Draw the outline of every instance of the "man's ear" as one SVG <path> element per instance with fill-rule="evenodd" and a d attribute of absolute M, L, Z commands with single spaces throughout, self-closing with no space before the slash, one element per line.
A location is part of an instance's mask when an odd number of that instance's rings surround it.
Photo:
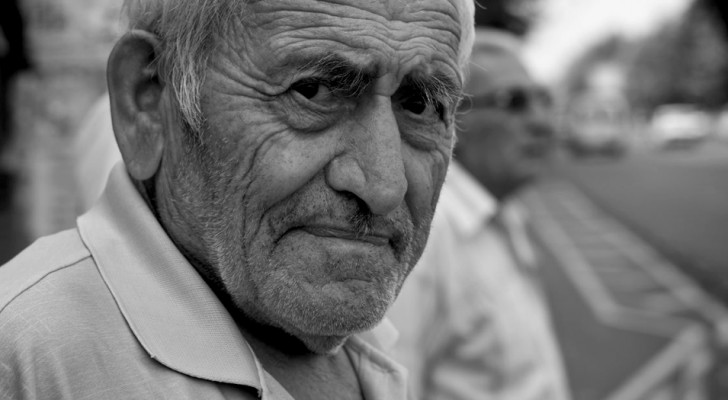
<path fill-rule="evenodd" d="M 162 98 L 164 86 L 159 78 L 155 64 L 159 42 L 158 38 L 149 32 L 136 30 L 126 34 L 119 40 L 110 54 L 107 70 L 107 78 L 110 96 L 112 120 L 116 139 L 129 173 L 133 178 L 142 181 L 153 177 L 160 165 L 164 146 L 164 102 Z"/>

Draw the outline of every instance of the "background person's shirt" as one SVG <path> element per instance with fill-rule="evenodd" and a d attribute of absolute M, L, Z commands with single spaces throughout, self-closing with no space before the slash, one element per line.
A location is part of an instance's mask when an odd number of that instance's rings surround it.
<path fill-rule="evenodd" d="M 389 315 L 401 334 L 393 355 L 410 370 L 410 383 L 417 398 L 439 400 L 560 400 L 569 399 L 564 370 L 544 300 L 528 269 L 534 266 L 519 265 L 519 258 L 534 259 L 531 248 L 524 250 L 524 243 L 511 244 L 509 231 L 495 226 L 492 221 L 501 211 L 491 196 L 462 168 L 453 163 L 443 187 L 425 252 L 408 279 Z M 510 209 L 506 215 L 498 215 L 503 223 L 515 223 L 512 234 L 518 236 L 518 220 Z M 524 253 L 516 256 L 513 250 L 520 247 Z"/>

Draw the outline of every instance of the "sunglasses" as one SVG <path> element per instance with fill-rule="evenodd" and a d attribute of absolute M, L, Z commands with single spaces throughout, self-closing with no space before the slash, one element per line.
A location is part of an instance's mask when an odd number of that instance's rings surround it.
<path fill-rule="evenodd" d="M 552 103 L 552 99 L 548 91 L 542 88 L 536 87 L 527 88 L 525 87 L 512 87 L 495 90 L 484 94 L 470 96 L 466 96 L 461 103 L 461 109 L 467 110 L 470 109 L 496 109 L 516 114 L 524 113 L 532 110 L 538 107 L 550 107 Z"/>

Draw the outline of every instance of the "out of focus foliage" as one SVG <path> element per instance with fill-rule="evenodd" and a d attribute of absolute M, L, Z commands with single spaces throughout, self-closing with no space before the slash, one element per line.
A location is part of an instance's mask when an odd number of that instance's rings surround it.
<path fill-rule="evenodd" d="M 594 72 L 602 66 L 607 64 L 614 65 L 620 65 L 623 70 L 633 49 L 633 44 L 626 41 L 622 38 L 618 36 L 611 36 L 594 46 L 577 60 L 570 68 L 564 87 L 570 98 L 575 98 L 590 89 L 590 80 Z"/>
<path fill-rule="evenodd" d="M 724 0 L 696 0 L 703 3 L 721 19 L 723 24 L 723 32 L 727 41 L 728 41 L 728 3 Z"/>
<path fill-rule="evenodd" d="M 475 22 L 477 26 L 499 29 L 507 31 L 519 36 L 523 36 L 526 34 L 539 13 L 539 7 L 543 2 L 540 0 L 474 0 L 476 9 Z"/>
<path fill-rule="evenodd" d="M 634 104 L 638 104 L 648 109 L 663 103 L 692 103 L 709 108 L 716 108 L 728 102 L 728 51 L 719 19 L 700 2 L 696 2 L 682 20 L 664 27 L 641 43 L 627 70 L 627 96 Z"/>
<path fill-rule="evenodd" d="M 676 103 L 692 103 L 708 109 L 714 109 L 728 103 L 728 41 L 721 18 L 709 5 L 707 0 L 697 0 L 682 17 L 665 25 L 649 36 L 635 40 L 627 40 L 618 36 L 608 38 L 583 55 L 572 67 L 566 83 L 566 89 L 571 98 L 576 98 L 589 88 L 590 77 L 600 66 L 609 65 L 619 70 L 623 76 L 623 93 L 633 107 L 648 113 L 661 104 Z"/>

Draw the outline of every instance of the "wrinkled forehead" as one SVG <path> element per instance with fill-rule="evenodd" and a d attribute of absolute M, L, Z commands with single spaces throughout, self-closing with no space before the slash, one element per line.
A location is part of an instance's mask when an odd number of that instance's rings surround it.
<path fill-rule="evenodd" d="M 461 75 L 457 64 L 461 30 L 460 16 L 452 0 L 263 0 L 250 4 L 245 22 L 246 32 L 266 50 L 270 63 L 280 63 L 294 54 L 305 58 L 306 54 L 324 51 L 341 55 L 368 68 L 373 68 L 384 73 L 406 74 L 418 69 L 436 69 L 456 76 L 459 80 Z"/>

